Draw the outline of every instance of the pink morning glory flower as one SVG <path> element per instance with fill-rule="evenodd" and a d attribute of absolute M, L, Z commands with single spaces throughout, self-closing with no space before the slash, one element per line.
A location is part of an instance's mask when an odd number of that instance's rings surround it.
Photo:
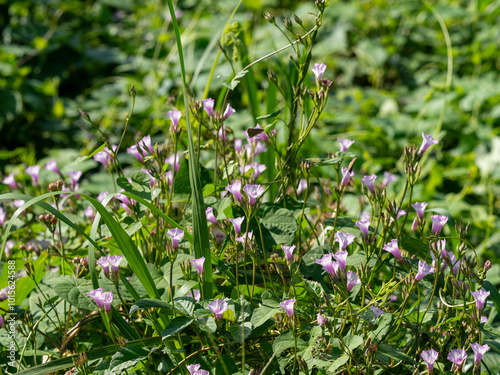
<path fill-rule="evenodd" d="M 294 314 L 294 303 L 297 301 L 294 299 L 289 299 L 280 303 L 280 307 L 284 309 L 290 319 Z"/>
<path fill-rule="evenodd" d="M 442 228 L 446 223 L 448 221 L 448 217 L 447 217 L 443 215 L 433 215 L 431 216 L 432 222 L 432 232 L 437 235 L 440 233 Z"/>
<path fill-rule="evenodd" d="M 244 186 L 243 190 L 247 195 L 248 196 L 250 205 L 254 205 L 259 197 L 264 193 L 264 190 L 261 185 L 250 185 L 248 184 Z"/>
<path fill-rule="evenodd" d="M 373 313 L 375 317 L 376 318 L 377 318 L 385 313 L 386 312 L 376 306 L 372 305 L 370 305 L 370 308 Z"/>
<path fill-rule="evenodd" d="M 11 173 L 9 175 L 5 177 L 2 181 L 2 183 L 11 187 L 14 189 L 17 189 L 17 184 L 15 181 L 14 175 L 15 174 Z"/>
<path fill-rule="evenodd" d="M 322 258 L 320 259 L 316 259 L 314 263 L 322 265 L 322 269 L 332 276 L 336 277 L 339 268 L 339 264 L 335 261 L 331 258 L 333 258 L 333 254 L 329 253 L 328 254 L 324 254 Z"/>
<path fill-rule="evenodd" d="M 90 206 L 86 208 L 83 213 L 84 213 L 84 216 L 92 220 L 95 218 L 95 213 L 92 207 Z"/>
<path fill-rule="evenodd" d="M 282 250 L 284 251 L 285 257 L 288 262 L 292 262 L 293 252 L 295 250 L 296 246 L 294 245 L 289 246 L 283 245 L 282 246 Z"/>
<path fill-rule="evenodd" d="M 223 242 L 226 237 L 226 235 L 222 230 L 217 227 L 214 226 L 212 230 L 212 234 L 214 237 L 217 244 L 219 245 Z"/>
<path fill-rule="evenodd" d="M 384 173 L 383 186 L 386 187 L 391 183 L 395 181 L 397 178 L 395 175 L 390 173 L 391 172 L 385 171 Z"/>
<path fill-rule="evenodd" d="M 339 267 L 342 271 L 346 271 L 346 261 L 348 254 L 348 252 L 343 250 L 341 251 L 339 251 L 333 255 L 339 265 Z"/>
<path fill-rule="evenodd" d="M 418 218 L 421 220 L 423 219 L 424 211 L 428 204 L 425 202 L 418 202 L 411 205 L 416 210 Z"/>
<path fill-rule="evenodd" d="M 189 371 L 190 375 L 192 375 L 201 368 L 201 365 L 199 364 L 194 364 L 192 365 L 186 365 L 187 370 Z"/>
<path fill-rule="evenodd" d="M 345 250 L 349 245 L 353 243 L 355 236 L 351 234 L 338 231 L 339 232 L 336 232 L 334 237 L 335 241 L 339 243 L 339 246 L 341 250 Z"/>
<path fill-rule="evenodd" d="M 80 171 L 69 171 L 68 173 L 68 177 L 69 175 L 71 181 L 71 185 L 73 186 L 77 185 L 77 184 L 79 180 L 82 175 L 82 172 Z"/>
<path fill-rule="evenodd" d="M 107 312 L 109 312 L 111 308 L 111 306 L 113 299 L 113 293 L 111 292 L 102 292 L 102 288 L 99 288 L 87 293 L 87 295 L 93 299 L 98 308 Z"/>
<path fill-rule="evenodd" d="M 93 158 L 96 161 L 102 164 L 106 167 L 108 167 L 112 164 L 112 160 L 111 151 L 106 146 L 102 151 L 94 155 Z"/>
<path fill-rule="evenodd" d="M 199 302 L 201 297 L 201 294 L 199 289 L 194 289 L 187 295 L 193 298 L 196 302 Z"/>
<path fill-rule="evenodd" d="M 207 258 L 203 257 L 200 257 L 202 258 L 194 259 L 189 261 L 196 269 L 200 277 L 203 275 L 204 269 L 203 267 L 205 259 Z"/>
<path fill-rule="evenodd" d="M 370 225 L 370 221 L 368 220 L 358 220 L 357 222 L 356 220 L 355 226 L 357 226 L 360 230 L 362 234 L 364 237 L 368 236 L 368 230 Z"/>
<path fill-rule="evenodd" d="M 208 207 L 206 210 L 206 216 L 207 220 L 211 222 L 213 225 L 217 225 L 218 223 L 216 218 L 213 213 L 213 207 Z"/>
<path fill-rule="evenodd" d="M 454 363 L 454 367 L 458 368 L 461 367 L 462 363 L 467 359 L 467 354 L 465 350 L 463 349 L 455 349 L 450 351 L 447 358 L 450 361 Z"/>
<path fill-rule="evenodd" d="M 422 132 L 422 136 L 423 140 L 422 144 L 419 150 L 419 154 L 423 154 L 427 149 L 429 147 L 432 145 L 438 144 L 439 143 L 438 140 L 434 139 L 432 136 L 424 134 L 424 132 Z"/>
<path fill-rule="evenodd" d="M 61 173 L 57 165 L 57 163 L 55 159 L 51 159 L 45 166 L 45 170 L 46 169 L 50 171 L 51 171 L 60 175 Z"/>
<path fill-rule="evenodd" d="M 429 349 L 431 350 L 422 351 L 421 356 L 421 358 L 425 361 L 429 371 L 429 373 L 432 373 L 434 366 L 434 362 L 438 359 L 439 353 L 433 349 Z"/>
<path fill-rule="evenodd" d="M 481 316 L 480 319 L 480 324 L 483 324 L 487 322 L 488 320 L 489 319 L 485 316 Z"/>
<path fill-rule="evenodd" d="M 226 186 L 225 190 L 229 191 L 234 197 L 237 201 L 241 203 L 242 202 L 241 189 L 241 182 L 239 179 L 232 184 Z"/>
<path fill-rule="evenodd" d="M 235 139 L 234 143 L 234 147 L 236 152 L 241 152 L 242 150 L 243 140 L 241 139 Z"/>
<path fill-rule="evenodd" d="M 38 165 L 33 165 L 35 166 L 30 166 L 25 169 L 26 173 L 31 177 L 32 181 L 33 184 L 37 184 L 39 180 L 39 174 L 41 167 Z"/>
<path fill-rule="evenodd" d="M 354 175 L 355 175 L 355 172 L 351 171 L 347 168 L 342 167 L 341 170 L 342 177 L 341 181 L 341 185 L 344 186 L 346 186 Z"/>
<path fill-rule="evenodd" d="M 349 291 L 350 292 L 354 286 L 361 283 L 358 274 L 352 271 L 348 271 L 347 274 L 347 291 Z"/>
<path fill-rule="evenodd" d="M 110 264 L 108 258 L 109 257 L 102 256 L 104 257 L 100 257 L 96 262 L 102 269 L 107 279 L 108 278 L 109 278 L 110 273 L 109 272 L 109 268 Z"/>
<path fill-rule="evenodd" d="M 101 204 L 104 200 L 109 194 L 108 192 L 104 191 L 105 192 L 101 192 L 97 197 L 97 199 Z"/>
<path fill-rule="evenodd" d="M 305 179 L 300 179 L 298 183 L 297 189 L 297 193 L 299 196 L 302 192 L 306 191 L 307 187 L 307 180 Z"/>
<path fill-rule="evenodd" d="M 208 307 L 214 314 L 216 319 L 222 319 L 223 315 L 224 312 L 228 309 L 228 305 L 227 302 L 226 302 L 221 299 L 216 299 L 209 304 Z"/>
<path fill-rule="evenodd" d="M 148 151 L 151 154 L 155 153 L 154 152 L 154 148 L 152 145 L 151 140 L 151 136 L 149 135 L 144 137 L 137 143 L 138 147 Z"/>
<path fill-rule="evenodd" d="M 130 154 L 134 156 L 139 162 L 143 162 L 144 159 L 140 151 L 139 150 L 137 145 L 130 146 L 132 147 L 127 148 L 127 154 Z"/>
<path fill-rule="evenodd" d="M 312 71 L 314 73 L 317 80 L 321 79 L 323 74 L 325 71 L 327 66 L 323 63 L 319 64 L 314 64 L 314 68 L 313 66 Z"/>
<path fill-rule="evenodd" d="M 396 219 L 398 219 L 405 215 L 406 213 L 406 211 L 404 210 L 399 210 L 396 216 Z"/>
<path fill-rule="evenodd" d="M 317 316 L 317 320 L 318 324 L 320 327 L 325 324 L 327 323 L 327 319 L 320 313 L 318 313 Z"/>
<path fill-rule="evenodd" d="M 175 168 L 174 168 L 176 172 L 179 170 L 180 165 L 180 161 L 183 155 L 178 153 L 177 154 L 173 154 L 169 156 L 166 160 L 166 163 L 170 165 L 171 166 L 173 166 L 175 161 Z"/>
<path fill-rule="evenodd" d="M 355 141 L 347 139 L 345 139 L 337 138 L 338 143 L 339 141 L 340 147 L 340 151 L 343 152 L 347 151 L 349 148 Z"/>
<path fill-rule="evenodd" d="M 367 175 L 362 178 L 361 181 L 367 187 L 371 193 L 374 193 L 374 188 L 375 190 L 374 183 L 377 176 L 373 174 L 371 175 Z"/>
<path fill-rule="evenodd" d="M 168 112 L 167 111 L 167 115 L 170 119 L 172 124 L 171 125 L 171 132 L 173 129 L 173 132 L 178 132 L 179 130 L 179 121 L 182 115 L 182 112 L 176 109 Z"/>
<path fill-rule="evenodd" d="M 230 218 L 229 221 L 231 221 L 234 227 L 234 229 L 237 235 L 239 235 L 241 231 L 241 226 L 245 218 L 243 217 L 239 217 L 234 219 Z"/>
<path fill-rule="evenodd" d="M 123 257 L 122 255 L 112 255 L 114 256 L 109 256 L 108 259 L 109 264 L 111 267 L 111 271 L 113 274 L 115 278 L 117 278 L 119 273 L 120 267 L 120 263 Z"/>
<path fill-rule="evenodd" d="M 267 167 L 266 166 L 265 164 L 259 164 L 255 162 L 250 165 L 242 166 L 240 166 L 240 173 L 246 173 L 250 170 L 253 169 L 253 179 L 255 180 L 259 177 L 261 173 L 265 171 Z"/>
<path fill-rule="evenodd" d="M 214 115 L 214 103 L 215 103 L 214 99 L 210 98 L 209 98 L 202 100 L 203 106 L 203 107 L 208 116 L 210 116 L 210 117 Z"/>
<path fill-rule="evenodd" d="M 397 243 L 397 239 L 393 239 L 392 241 L 386 244 L 383 248 L 383 250 L 390 252 L 391 254 L 401 261 L 403 261 L 403 259 L 401 254 Z"/>
<path fill-rule="evenodd" d="M 431 273 L 435 273 L 435 269 L 429 266 L 425 261 L 419 260 L 418 271 L 415 277 L 415 278 L 416 281 L 420 281 L 422 278 Z"/>
<path fill-rule="evenodd" d="M 223 115 L 225 119 L 229 118 L 232 114 L 236 112 L 231 106 L 229 103 L 228 103 Z"/>
<path fill-rule="evenodd" d="M 476 306 L 478 311 L 481 312 L 483 308 L 487 298 L 490 294 L 490 292 L 485 290 L 486 289 L 482 288 L 481 289 L 475 292 L 471 292 L 471 293 L 474 298 L 476 302 Z"/>
<path fill-rule="evenodd" d="M 241 236 L 236 238 L 236 241 L 241 243 L 244 247 L 247 242 L 250 249 L 252 248 L 251 243 L 253 236 L 253 231 L 251 231 L 246 233 Z"/>
<path fill-rule="evenodd" d="M 474 360 L 476 364 L 480 363 L 482 357 L 490 348 L 487 344 L 481 345 L 478 344 L 478 343 L 474 343 L 470 345 L 474 353 Z"/>
<path fill-rule="evenodd" d="M 0 226 L 3 226 L 4 222 L 5 224 L 6 215 L 5 211 L 3 209 L 1 205 L 0 208 Z"/>
<path fill-rule="evenodd" d="M 184 237 L 184 231 L 178 228 L 168 229 L 167 234 L 169 236 L 171 240 L 172 246 L 176 249 L 178 248 L 180 240 Z"/>

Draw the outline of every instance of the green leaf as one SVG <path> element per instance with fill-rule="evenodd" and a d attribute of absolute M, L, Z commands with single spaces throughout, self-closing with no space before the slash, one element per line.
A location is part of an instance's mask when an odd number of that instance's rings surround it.
<path fill-rule="evenodd" d="M 293 333 L 288 330 L 277 337 L 273 344 L 273 349 L 277 356 L 287 349 L 295 347 L 295 343 Z M 302 339 L 298 337 L 296 338 L 297 344 L 297 350 L 299 351 L 307 349 L 308 343 Z"/>
<path fill-rule="evenodd" d="M 280 114 L 282 110 L 280 109 L 269 114 L 257 117 L 256 120 L 268 119 L 271 118 L 275 117 Z"/>
<path fill-rule="evenodd" d="M 109 367 L 114 372 L 120 372 L 126 370 L 133 367 L 140 361 L 147 358 L 150 352 L 150 351 L 139 347 L 133 346 L 125 346 L 127 347 L 120 348 L 117 353 L 115 353 L 111 359 Z"/>
<path fill-rule="evenodd" d="M 483 284 L 483 288 L 488 291 L 490 292 L 490 297 L 492 300 L 498 313 L 500 314 L 500 294 L 496 288 L 488 281 L 484 279 Z"/>
<path fill-rule="evenodd" d="M 179 298 L 175 298 L 174 303 L 174 307 L 182 314 L 186 316 L 193 316 L 194 309 L 196 303 L 194 299 L 190 297 L 181 297 Z"/>
<path fill-rule="evenodd" d="M 71 168 L 80 163 L 90 159 L 95 155 L 100 152 L 103 151 L 106 145 L 106 143 L 104 143 L 90 154 L 91 155 L 86 156 L 82 156 L 78 158 L 72 163 L 68 165 L 64 168 L 65 171 L 69 171 L 73 169 Z"/>
<path fill-rule="evenodd" d="M 345 354 L 335 360 L 328 369 L 327 372 L 329 374 L 333 374 L 334 372 L 335 371 L 343 365 L 349 360 L 349 356 Z"/>
<path fill-rule="evenodd" d="M 217 325 L 215 320 L 213 316 L 204 316 L 206 317 L 199 318 L 197 322 L 197 326 L 202 330 L 209 333 L 215 333 L 217 329 Z"/>
<path fill-rule="evenodd" d="M 264 305 L 262 305 L 254 310 L 253 315 L 252 313 L 251 323 L 254 328 L 258 327 L 265 323 L 268 320 L 272 318 L 276 313 L 280 312 L 280 308 L 272 307 Z"/>
<path fill-rule="evenodd" d="M 215 366 L 215 375 L 232 375 L 238 372 L 238 370 L 239 370 L 234 361 L 229 355 L 223 354 L 217 359 Z"/>
<path fill-rule="evenodd" d="M 151 189 L 149 185 L 150 177 L 144 172 L 140 171 L 132 172 L 131 179 L 131 183 L 127 178 L 123 177 L 119 177 L 117 180 L 117 184 L 126 191 L 134 194 L 144 199 L 151 200 Z"/>
<path fill-rule="evenodd" d="M 343 340 L 345 345 L 346 345 L 348 350 L 352 353 L 352 351 L 362 345 L 364 341 L 362 337 L 361 336 L 353 335 L 346 335 Z"/>
<path fill-rule="evenodd" d="M 230 329 L 230 331 L 234 339 L 241 344 L 242 344 L 244 339 L 246 340 L 250 335 L 252 332 L 252 324 L 249 322 L 244 322 L 244 323 L 240 325 L 236 324 L 231 324 Z"/>
<path fill-rule="evenodd" d="M 288 244 L 293 242 L 298 226 L 293 212 L 289 210 L 273 204 L 263 204 L 258 213 L 265 249 L 269 249 L 278 244 Z M 251 229 L 254 230 L 254 236 L 256 237 L 258 245 L 262 248 L 262 245 L 259 234 L 259 228 L 254 221 L 251 224 Z"/>
<path fill-rule="evenodd" d="M 403 352 L 387 344 L 380 344 L 376 353 L 376 357 L 388 363 L 390 362 L 387 357 L 388 357 L 396 361 L 408 361 L 414 364 L 416 363 L 414 360 Z"/>
<path fill-rule="evenodd" d="M 149 307 L 174 310 L 174 306 L 173 306 L 169 303 L 161 301 L 162 300 L 152 299 L 141 299 L 143 300 L 136 301 L 130 310 L 130 315 L 131 315 L 138 310 L 146 308 L 151 308 Z"/>
<path fill-rule="evenodd" d="M 189 326 L 194 320 L 190 318 L 182 316 L 175 318 L 171 320 L 165 328 L 162 333 L 162 339 L 165 340 L 165 339 L 174 335 L 181 331 L 185 328 Z"/>

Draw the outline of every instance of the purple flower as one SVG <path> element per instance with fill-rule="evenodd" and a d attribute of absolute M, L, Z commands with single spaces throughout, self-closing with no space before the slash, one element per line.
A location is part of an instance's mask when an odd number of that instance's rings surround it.
<path fill-rule="evenodd" d="M 474 360 L 476 364 L 479 364 L 482 358 L 482 357 L 490 348 L 487 344 L 481 345 L 479 345 L 478 343 L 474 343 L 470 345 L 474 353 Z"/>
<path fill-rule="evenodd" d="M 150 155 L 154 153 L 154 149 L 151 143 L 151 136 L 149 135 L 144 137 L 138 142 L 138 147 L 139 147 L 145 150 L 149 151 Z"/>
<path fill-rule="evenodd" d="M 4 222 L 5 224 L 6 214 L 2 207 L 0 205 L 0 226 L 3 226 Z"/>
<path fill-rule="evenodd" d="M 127 149 L 127 153 L 132 155 L 136 157 L 138 161 L 142 163 L 144 159 L 142 154 L 139 150 L 138 146 L 137 145 L 133 145 Z"/>
<path fill-rule="evenodd" d="M 432 145 L 440 143 L 435 139 L 432 136 L 424 134 L 424 132 L 422 132 L 422 136 L 423 140 L 422 144 L 419 150 L 419 154 L 423 154 L 427 149 L 429 147 Z"/>
<path fill-rule="evenodd" d="M 224 141 L 225 142 L 227 141 L 227 137 L 225 129 L 225 125 L 222 125 L 219 130 L 217 134 L 220 140 Z"/>
<path fill-rule="evenodd" d="M 337 138 L 338 143 L 339 141 L 340 147 L 340 151 L 343 152 L 347 151 L 349 148 L 355 141 L 347 139 L 345 139 Z"/>
<path fill-rule="evenodd" d="M 339 243 L 339 246 L 341 250 L 345 250 L 349 245 L 353 243 L 355 236 L 351 234 L 338 231 L 339 232 L 336 232 L 334 237 L 335 241 Z"/>
<path fill-rule="evenodd" d="M 342 186 L 346 186 L 354 175 L 355 175 L 355 172 L 351 171 L 347 168 L 342 167 L 341 170 L 342 177 L 341 184 Z"/>
<path fill-rule="evenodd" d="M 487 322 L 488 320 L 489 319 L 485 316 L 481 316 L 480 319 L 480 324 L 483 324 Z"/>
<path fill-rule="evenodd" d="M 2 183 L 9 186 L 14 189 L 17 189 L 17 184 L 15 181 L 14 175 L 15 174 L 11 173 L 1 181 L 3 182 Z"/>
<path fill-rule="evenodd" d="M 255 162 L 250 165 L 242 166 L 240 166 L 240 173 L 246 173 L 251 169 L 253 169 L 253 179 L 256 180 L 260 175 L 260 174 L 266 170 L 266 165 L 264 164 L 259 164 Z"/>
<path fill-rule="evenodd" d="M 234 197 L 237 201 L 241 203 L 242 202 L 241 189 L 241 182 L 242 181 L 238 180 L 233 183 L 234 184 L 228 185 L 226 186 L 225 190 L 229 191 Z"/>
<path fill-rule="evenodd" d="M 414 232 L 418 230 L 418 218 L 415 218 L 412 223 L 411 230 Z"/>
<path fill-rule="evenodd" d="M 297 246 L 293 245 L 290 246 L 282 245 L 282 250 L 284 251 L 285 257 L 288 262 L 291 262 L 293 257 L 293 252 Z"/>
<path fill-rule="evenodd" d="M 94 155 L 93 158 L 96 161 L 102 164 L 106 167 L 109 167 L 112 163 L 112 156 L 111 150 L 108 149 L 110 148 L 104 147 L 103 151 L 100 152 Z"/>
<path fill-rule="evenodd" d="M 361 180 L 362 183 L 365 184 L 371 193 L 374 193 L 374 188 L 375 190 L 374 183 L 377 176 L 373 174 L 372 175 L 368 175 L 364 176 Z"/>
<path fill-rule="evenodd" d="M 197 302 L 199 302 L 201 297 L 201 294 L 199 289 L 194 289 L 187 295 L 193 298 Z"/>
<path fill-rule="evenodd" d="M 317 80 L 321 79 L 323 74 L 325 71 L 327 66 L 323 63 L 319 64 L 314 64 L 314 68 L 313 66 L 312 71 L 314 73 Z"/>
<path fill-rule="evenodd" d="M 97 199 L 101 204 L 104 200 L 109 194 L 108 192 L 104 191 L 105 192 L 101 192 L 97 197 Z"/>
<path fill-rule="evenodd" d="M 386 312 L 381 309 L 373 305 L 370 305 L 370 308 L 374 315 L 376 319 L 380 316 L 384 314 Z"/>
<path fill-rule="evenodd" d="M 396 218 L 397 220 L 406 214 L 406 211 L 404 210 L 399 210 L 397 213 Z"/>
<path fill-rule="evenodd" d="M 213 227 L 212 232 L 212 234 L 215 238 L 217 244 L 219 245 L 223 242 L 226 237 L 226 235 L 222 230 L 217 227 Z"/>
<path fill-rule="evenodd" d="M 226 119 L 232 115 L 232 114 L 236 112 L 231 106 L 229 103 L 228 103 L 223 115 L 225 119 Z"/>
<path fill-rule="evenodd" d="M 330 253 L 327 254 L 324 254 L 322 258 L 321 259 L 317 259 L 316 258 L 315 263 L 321 265 L 324 271 L 325 271 L 332 276 L 336 277 L 339 268 L 339 264 L 331 258 L 334 256 Z"/>
<path fill-rule="evenodd" d="M 119 273 L 120 267 L 120 263 L 123 257 L 122 255 L 112 255 L 114 256 L 109 256 L 108 259 L 109 265 L 111 266 L 111 270 L 115 278 L 117 278 Z"/>
<path fill-rule="evenodd" d="M 435 272 L 435 269 L 431 267 L 424 261 L 420 260 L 419 262 L 417 275 L 415 276 L 415 280 L 418 281 L 419 281 L 424 277 L 429 274 Z"/>
<path fill-rule="evenodd" d="M 208 116 L 213 116 L 214 114 L 213 107 L 214 109 L 214 99 L 210 98 L 206 98 L 208 99 L 203 100 L 203 107 Z"/>
<path fill-rule="evenodd" d="M 111 308 L 111 305 L 113 300 L 113 296 L 112 292 L 107 292 L 103 293 L 101 288 L 99 288 L 87 293 L 87 295 L 93 299 L 98 308 L 107 312 L 109 312 Z"/>
<path fill-rule="evenodd" d="M 248 131 L 244 131 L 244 133 L 247 138 L 248 142 L 255 141 L 257 141 L 253 139 L 255 138 L 262 141 L 263 142 L 268 142 L 268 138 L 266 134 L 263 132 L 261 132 L 251 137 L 249 136 Z M 256 126 L 252 129 L 257 130 L 263 130 L 262 126 L 260 124 L 256 124 Z"/>
<path fill-rule="evenodd" d="M 243 217 L 239 217 L 234 219 L 230 218 L 229 221 L 231 221 L 234 227 L 234 229 L 237 235 L 239 235 L 241 231 L 241 225 L 243 222 L 245 218 Z"/>
<path fill-rule="evenodd" d="M 349 291 L 350 292 L 354 286 L 361 283 L 361 282 L 358 276 L 355 272 L 349 271 L 347 273 L 347 291 Z"/>
<path fill-rule="evenodd" d="M 294 299 L 289 299 L 280 303 L 280 307 L 284 309 L 290 319 L 294 314 L 294 303 L 297 301 Z"/>
<path fill-rule="evenodd" d="M 411 205 L 416 210 L 418 218 L 421 220 L 423 219 L 424 211 L 428 204 L 425 202 L 418 202 Z"/>
<path fill-rule="evenodd" d="M 25 171 L 31 177 L 33 185 L 34 184 L 38 184 L 39 178 L 39 173 L 41 168 L 39 165 L 35 165 L 33 166 L 27 167 Z"/>
<path fill-rule="evenodd" d="M 93 206 L 90 206 L 86 208 L 83 213 L 84 213 L 84 216 L 92 220 L 95 218 L 95 213 L 92 207 Z"/>
<path fill-rule="evenodd" d="M 346 270 L 346 261 L 348 254 L 348 252 L 343 250 L 338 252 L 333 255 L 339 265 L 339 268 L 343 271 L 345 272 Z"/>
<path fill-rule="evenodd" d="M 478 311 L 481 312 L 483 308 L 487 298 L 490 294 L 490 292 L 485 290 L 486 289 L 482 288 L 481 289 L 475 292 L 471 292 L 471 293 L 474 298 L 476 302 L 476 306 Z"/>
<path fill-rule="evenodd" d="M 171 130 L 172 131 L 173 129 L 173 132 L 177 132 L 179 131 L 179 127 L 178 124 L 180 119 L 182 115 L 182 112 L 176 109 L 175 110 L 167 112 L 167 115 L 170 119 L 172 123 Z"/>
<path fill-rule="evenodd" d="M 463 349 L 455 349 L 450 351 L 447 358 L 450 361 L 454 363 L 454 367 L 459 368 L 462 364 L 467 358 L 467 354 L 465 350 Z"/>
<path fill-rule="evenodd" d="M 12 254 L 12 249 L 14 246 L 14 241 L 12 240 L 10 240 L 6 242 L 5 249 L 5 254 L 7 258 L 10 258 Z"/>
<path fill-rule="evenodd" d="M 8 294 L 10 290 L 10 287 L 8 286 L 0 290 L 0 302 L 1 302 L 5 301 L 8 297 Z"/>
<path fill-rule="evenodd" d="M 439 353 L 433 349 L 429 349 L 431 350 L 422 351 L 421 356 L 421 358 L 425 361 L 429 371 L 429 373 L 432 373 L 434 366 L 434 362 L 438 359 Z"/>
<path fill-rule="evenodd" d="M 201 257 L 201 258 L 190 260 L 190 262 L 196 269 L 200 277 L 202 277 L 204 270 L 203 266 L 206 258 L 205 257 Z"/>
<path fill-rule="evenodd" d="M 186 365 L 187 370 L 189 371 L 190 375 L 192 375 L 201 368 L 201 365 L 199 364 L 194 364 L 192 365 Z"/>
<path fill-rule="evenodd" d="M 383 186 L 386 187 L 391 183 L 395 181 L 397 178 L 395 175 L 390 173 L 391 172 L 385 171 L 384 174 Z"/>
<path fill-rule="evenodd" d="M 51 159 L 45 166 L 45 170 L 46 169 L 50 171 L 51 171 L 60 175 L 61 173 L 57 165 L 57 163 L 55 159 Z"/>
<path fill-rule="evenodd" d="M 236 238 L 236 241 L 241 243 L 244 247 L 247 242 L 250 249 L 252 248 L 251 243 L 253 236 L 253 231 L 251 231 L 246 233 L 241 236 Z"/>
<path fill-rule="evenodd" d="M 72 187 L 77 185 L 79 180 L 82 175 L 82 172 L 80 171 L 69 171 L 68 174 L 69 178 L 70 177 Z"/>
<path fill-rule="evenodd" d="M 297 194 L 299 195 L 307 189 L 307 180 L 305 179 L 300 179 L 298 185 L 297 190 Z"/>
<path fill-rule="evenodd" d="M 235 139 L 234 143 L 234 147 L 236 152 L 240 152 L 242 151 L 242 147 L 243 141 L 242 139 Z"/>
<path fill-rule="evenodd" d="M 213 225 L 217 225 L 218 223 L 216 218 L 213 213 L 213 207 L 208 207 L 206 210 L 206 216 L 207 220 L 211 222 Z"/>
<path fill-rule="evenodd" d="M 441 215 L 433 215 L 431 216 L 432 222 L 432 232 L 437 235 L 439 234 L 444 224 L 448 221 L 448 217 Z"/>
<path fill-rule="evenodd" d="M 317 320 L 318 324 L 320 327 L 325 324 L 327 323 L 327 319 L 320 313 L 318 313 L 317 316 Z"/>
<path fill-rule="evenodd" d="M 368 236 L 368 231 L 370 224 L 370 220 L 358 220 L 355 224 L 360 230 L 363 236 Z"/>
<path fill-rule="evenodd" d="M 99 265 L 100 265 L 107 279 L 110 275 L 109 270 L 110 272 L 109 267 L 110 265 L 108 257 L 102 256 L 95 262 Z"/>
<path fill-rule="evenodd" d="M 248 184 L 244 186 L 243 190 L 248 196 L 250 205 L 254 205 L 259 197 L 264 193 L 264 190 L 261 185 L 250 185 Z"/>
<path fill-rule="evenodd" d="M 210 309 L 214 314 L 216 319 L 222 319 L 223 315 L 224 312 L 228 309 L 228 305 L 227 302 L 226 302 L 221 299 L 216 299 L 208 305 L 208 309 Z"/>
<path fill-rule="evenodd" d="M 172 228 L 174 229 L 170 229 L 167 231 L 167 235 L 170 237 L 172 245 L 175 248 L 173 249 L 177 249 L 180 241 L 184 236 L 184 231 L 178 228 Z"/>
<path fill-rule="evenodd" d="M 401 261 L 403 261 L 397 242 L 397 239 L 393 239 L 392 241 L 386 244 L 383 248 L 383 250 L 390 252 L 391 254 Z"/>
<path fill-rule="evenodd" d="M 182 157 L 182 154 L 172 154 L 166 159 L 166 163 L 170 165 L 171 166 L 173 166 L 175 161 L 175 167 L 172 169 L 175 169 L 176 173 L 179 169 L 180 165 L 180 161 Z"/>

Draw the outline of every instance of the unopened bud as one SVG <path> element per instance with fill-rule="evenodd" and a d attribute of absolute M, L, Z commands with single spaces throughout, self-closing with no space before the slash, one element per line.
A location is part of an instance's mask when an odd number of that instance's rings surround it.
<path fill-rule="evenodd" d="M 486 271 L 487 271 L 492 268 L 492 265 L 490 260 L 487 260 L 484 265 L 485 272 Z"/>
<path fill-rule="evenodd" d="M 295 14 L 293 14 L 294 19 L 297 24 L 302 25 L 302 19 Z"/>
<path fill-rule="evenodd" d="M 79 108 L 79 111 L 83 119 L 85 119 L 85 120 L 90 122 L 91 121 L 90 117 L 86 112 Z"/>
<path fill-rule="evenodd" d="M 293 32 L 293 25 L 291 21 L 288 17 L 285 17 L 283 21 L 284 21 L 284 25 L 286 29 L 292 32 Z"/>
<path fill-rule="evenodd" d="M 269 23 L 274 24 L 275 24 L 275 17 L 267 11 L 264 11 L 263 15 L 264 17 Z"/>
<path fill-rule="evenodd" d="M 132 97 L 135 97 L 136 95 L 136 90 L 134 85 L 131 85 L 129 92 Z"/>

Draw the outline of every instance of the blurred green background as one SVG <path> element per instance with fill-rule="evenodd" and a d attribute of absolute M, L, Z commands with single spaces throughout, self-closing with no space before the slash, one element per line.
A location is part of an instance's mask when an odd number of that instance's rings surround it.
<path fill-rule="evenodd" d="M 351 150 L 360 154 L 355 168 L 360 173 L 403 172 L 401 156 L 405 144 L 421 144 L 421 131 L 430 134 L 441 140 L 425 163 L 414 201 L 427 200 L 431 209 L 446 209 L 455 218 L 471 222 L 471 243 L 476 246 L 483 258 L 498 262 L 500 255 L 500 201 L 500 81 L 499 77 L 500 1 L 336 1 L 330 0 L 314 52 L 313 63 L 325 62 L 328 66 L 326 76 L 334 81 L 327 108 L 303 153 L 305 157 L 323 156 L 338 150 L 337 136 L 357 140 Z M 127 148 L 147 133 L 159 142 L 167 136 L 169 125 L 166 113 L 175 103 L 179 92 L 180 76 L 170 18 L 165 1 L 105 0 L 86 1 L 70 0 L 4 1 L 0 2 L 0 168 L 4 174 L 72 149 L 75 156 L 88 154 L 102 143 L 98 132 L 80 117 L 78 108 L 84 109 L 112 142 L 116 142 L 122 133 L 131 102 L 128 90 L 132 83 L 138 92 L 136 107 L 124 143 Z M 306 29 L 314 25 L 314 1 L 243 0 L 225 34 L 225 23 L 239 2 L 235 0 L 177 1 L 177 17 L 183 32 L 186 63 L 193 97 L 201 100 L 217 53 L 216 41 L 220 39 L 238 68 L 287 44 L 286 39 L 261 16 L 265 10 L 275 15 L 279 23 L 293 12 L 302 18 Z M 265 97 L 268 86 L 267 71 L 272 68 L 279 77 L 289 68 L 288 50 L 251 67 L 261 103 L 260 114 L 266 114 Z M 246 87 L 244 83 L 230 93 L 229 100 L 237 112 L 229 124 L 236 134 L 242 129 L 254 125 Z M 220 57 L 208 95 L 218 99 L 223 83 L 232 72 L 228 62 Z"/>

